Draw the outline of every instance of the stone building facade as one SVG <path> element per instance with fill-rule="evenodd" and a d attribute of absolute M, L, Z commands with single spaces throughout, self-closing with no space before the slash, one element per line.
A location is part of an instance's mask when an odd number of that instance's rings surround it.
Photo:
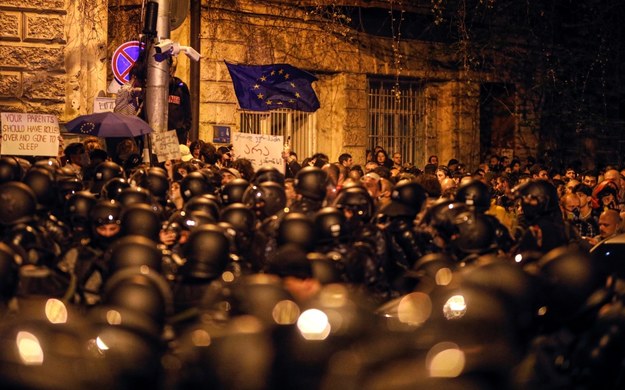
<path fill-rule="evenodd" d="M 180 55 L 178 75 L 189 84 L 199 83 L 199 138 L 211 141 L 213 125 L 229 126 L 234 130 L 241 129 L 244 113 L 239 108 L 224 60 L 249 64 L 287 63 L 315 74 L 319 80 L 313 84 L 322 106 L 316 113 L 305 140 L 335 161 L 341 152 L 351 152 L 357 162 L 364 162 L 365 152 L 376 142 L 394 151 L 387 137 L 372 138 L 372 81 L 381 79 L 389 86 L 410 83 L 417 85 L 420 102 L 417 129 L 404 124 L 404 130 L 418 135 L 405 141 L 419 143 L 411 162 L 422 167 L 429 155 L 436 154 L 442 163 L 454 157 L 474 168 L 480 161 L 481 143 L 480 136 L 480 94 L 482 82 L 504 82 L 515 86 L 515 80 L 498 80 L 495 74 L 474 73 L 458 66 L 462 61 L 452 46 L 443 43 L 403 40 L 399 37 L 385 38 L 355 32 L 340 20 L 321 15 L 312 7 L 294 7 L 292 2 L 258 2 L 247 0 L 202 0 L 201 4 L 198 51 L 203 55 L 199 65 L 199 80 L 189 80 L 190 62 Z M 137 38 L 140 31 L 141 0 L 1 0 L 0 8 L 0 111 L 44 112 L 57 114 L 61 122 L 91 111 L 94 98 L 105 91 L 111 79 L 110 56 L 119 44 Z M 531 154 L 536 146 L 534 122 L 524 119 L 532 116 L 518 96 L 523 87 L 517 86 L 511 98 L 514 104 L 509 113 L 511 130 L 505 136 L 512 139 L 511 151 L 517 155 Z M 191 42 L 189 17 L 182 25 L 171 33 L 171 38 L 187 45 Z"/>

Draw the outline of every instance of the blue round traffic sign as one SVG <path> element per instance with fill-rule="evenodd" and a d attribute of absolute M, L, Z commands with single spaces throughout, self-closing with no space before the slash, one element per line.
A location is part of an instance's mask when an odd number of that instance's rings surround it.
<path fill-rule="evenodd" d="M 115 51 L 112 57 L 112 69 L 115 80 L 122 85 L 130 81 L 129 73 L 132 67 L 140 55 L 140 41 L 129 41 L 119 46 Z"/>

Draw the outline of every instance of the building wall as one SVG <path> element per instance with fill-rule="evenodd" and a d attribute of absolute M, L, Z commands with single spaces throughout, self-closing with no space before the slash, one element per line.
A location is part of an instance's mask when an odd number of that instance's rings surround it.
<path fill-rule="evenodd" d="M 0 111 L 31 112 L 57 114 L 61 121 L 66 121 L 92 107 L 94 97 L 106 88 L 106 64 L 108 60 L 106 52 L 107 33 L 106 26 L 107 14 L 104 0 L 4 0 L 0 5 Z"/>
<path fill-rule="evenodd" d="M 294 9 L 287 0 L 284 7 L 263 5 L 249 0 L 203 0 L 202 4 L 200 38 L 200 80 L 189 80 L 189 60 L 184 56 L 179 57 L 178 76 L 189 83 L 200 82 L 199 137 L 210 141 L 213 125 L 229 125 L 238 128 L 240 114 L 229 75 L 223 60 L 250 64 L 287 63 L 318 74 L 319 80 L 313 84 L 322 104 L 317 114 L 317 148 L 335 160 L 341 152 L 350 152 L 357 161 L 362 161 L 368 144 L 367 113 L 367 76 L 405 77 L 424 80 L 428 104 L 425 148 L 421 163 L 431 154 L 437 154 L 443 162 L 452 157 L 473 165 L 478 163 L 479 147 L 479 80 L 492 80 L 493 75 L 464 74 L 458 70 L 459 59 L 453 47 L 438 43 L 397 41 L 354 33 L 338 21 L 327 22 L 312 13 Z M 78 115 L 91 112 L 94 97 L 106 90 L 111 81 L 110 58 L 114 49 L 122 43 L 137 38 L 141 30 L 141 0 L 3 0 L 0 7 L 0 111 L 56 113 L 62 123 Z M 516 139 L 529 147 L 523 154 L 532 154 L 530 135 L 534 134 L 535 123 L 531 119 L 531 106 L 519 107 L 520 123 Z M 183 25 L 171 33 L 171 38 L 184 44 L 189 44 L 189 17 Z"/>
<path fill-rule="evenodd" d="M 224 60 L 249 64 L 286 63 L 320 74 L 319 80 L 313 84 L 322 104 L 317 114 L 317 137 L 319 150 L 334 159 L 343 151 L 352 153 L 357 161 L 363 161 L 367 142 L 367 75 L 394 77 L 399 76 L 431 81 L 429 92 L 437 103 L 432 125 L 438 134 L 429 134 L 428 153 L 440 155 L 442 161 L 454 157 L 470 164 L 478 164 L 479 153 L 479 83 L 471 84 L 463 80 L 464 76 L 453 68 L 456 61 L 452 50 L 445 45 L 421 42 L 400 42 L 400 71 L 396 63 L 392 48 L 393 40 L 359 35 L 355 36 L 341 35 L 340 24 L 326 24 L 290 7 L 270 8 L 247 1 L 212 1 L 203 3 L 201 42 L 200 52 L 204 55 L 201 66 L 200 136 L 207 135 L 206 129 L 215 124 L 225 124 L 238 127 L 238 108 Z"/>

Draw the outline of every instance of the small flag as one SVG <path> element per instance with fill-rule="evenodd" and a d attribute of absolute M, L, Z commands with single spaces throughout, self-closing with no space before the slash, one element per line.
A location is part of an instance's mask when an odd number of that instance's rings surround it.
<path fill-rule="evenodd" d="M 321 106 L 311 84 L 318 79 L 314 75 L 287 64 L 255 65 L 238 65 L 225 62 L 231 76 L 238 101 L 242 109 L 254 111 L 266 111 L 284 108 L 307 112 L 314 112 Z"/>

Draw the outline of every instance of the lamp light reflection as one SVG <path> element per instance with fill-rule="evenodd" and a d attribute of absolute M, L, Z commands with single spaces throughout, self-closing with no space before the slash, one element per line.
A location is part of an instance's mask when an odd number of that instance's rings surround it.
<path fill-rule="evenodd" d="M 307 340 L 325 340 L 330 333 L 331 327 L 326 314 L 320 310 L 316 309 L 310 309 L 303 312 L 300 316 L 297 322 L 297 326 L 303 337 Z"/>
<path fill-rule="evenodd" d="M 24 364 L 29 365 L 42 365 L 44 358 L 44 354 L 39 341 L 37 337 L 31 333 L 25 331 L 21 331 L 17 333 L 16 342 L 19 354 Z"/>
<path fill-rule="evenodd" d="M 57 299 L 48 299 L 46 302 L 44 311 L 47 318 L 50 323 L 56 324 L 67 323 L 68 313 L 67 308 L 63 302 Z"/>
<path fill-rule="evenodd" d="M 448 342 L 442 342 L 433 346 L 428 353 L 426 357 L 426 365 L 431 377 L 442 377 L 451 378 L 459 376 L 464 370 L 466 360 L 464 352 L 456 344 Z"/>
<path fill-rule="evenodd" d="M 467 308 L 464 297 L 461 295 L 454 295 L 447 300 L 443 308 L 443 312 L 446 319 L 451 320 L 458 319 L 464 316 L 466 312 Z"/>

